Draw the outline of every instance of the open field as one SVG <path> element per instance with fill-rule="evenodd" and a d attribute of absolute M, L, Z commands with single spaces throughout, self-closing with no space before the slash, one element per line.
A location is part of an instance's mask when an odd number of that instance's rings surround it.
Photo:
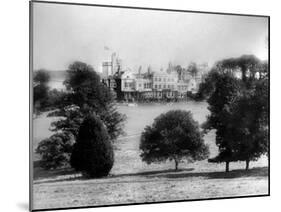
<path fill-rule="evenodd" d="M 148 202 L 206 198 L 268 194 L 268 181 L 267 158 L 264 157 L 255 162 L 251 162 L 250 165 L 253 169 L 248 172 L 244 171 L 245 163 L 230 163 L 231 173 L 224 173 L 224 164 L 210 164 L 206 160 L 190 164 L 184 163 L 179 164 L 180 171 L 174 173 L 174 162 L 169 162 L 165 163 L 148 165 L 140 160 L 139 153 L 139 140 L 140 134 L 145 126 L 152 123 L 154 118 L 160 114 L 172 109 L 182 109 L 191 111 L 194 117 L 200 124 L 204 122 L 208 113 L 206 102 L 190 102 L 186 103 L 142 105 L 136 107 L 118 106 L 119 111 L 126 114 L 128 118 L 125 126 L 125 130 L 127 134 L 116 142 L 115 161 L 110 177 L 99 179 L 83 179 L 80 174 L 75 173 L 70 169 L 65 169 L 47 172 L 35 167 L 34 182 L 34 209 L 48 208 L 103 205 Z M 34 147 L 36 147 L 39 141 L 51 134 L 48 130 L 50 123 L 55 118 L 46 118 L 44 114 L 42 116 L 34 120 Z M 210 147 L 211 157 L 215 156 L 218 150 L 215 144 L 215 132 L 211 132 L 205 136 L 205 141 Z M 38 159 L 37 155 L 34 159 Z"/>
<path fill-rule="evenodd" d="M 138 203 L 160 201 L 167 201 L 191 199 L 223 197 L 267 194 L 267 168 L 257 168 L 251 170 L 247 173 L 243 170 L 233 171 L 229 173 L 217 172 L 195 172 L 191 169 L 175 172 L 169 170 L 163 171 L 114 176 L 102 179 L 94 179 L 90 180 L 80 179 L 64 181 L 59 181 L 41 183 L 37 182 L 34 186 L 34 207 L 39 209 L 44 208 L 69 207 L 82 206 L 89 206 L 113 204 Z"/>

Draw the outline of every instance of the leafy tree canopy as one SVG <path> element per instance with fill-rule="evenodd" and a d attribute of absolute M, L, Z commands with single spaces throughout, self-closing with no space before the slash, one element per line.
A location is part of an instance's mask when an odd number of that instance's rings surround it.
<path fill-rule="evenodd" d="M 207 75 L 204 80 L 199 86 L 198 99 L 206 99 L 211 95 L 215 88 L 216 80 L 218 75 L 228 72 L 232 73 L 235 77 L 242 79 L 244 86 L 251 86 L 252 82 L 259 79 L 267 78 L 268 74 L 268 65 L 267 61 L 262 61 L 253 55 L 243 55 L 237 58 L 230 58 L 218 61 Z"/>
<path fill-rule="evenodd" d="M 267 79 L 262 79 L 262 80 L 255 82 L 254 88 L 250 90 L 244 92 L 231 107 L 232 115 L 231 120 L 233 132 L 233 137 L 232 137 L 235 142 L 234 150 L 235 156 L 235 160 L 246 161 L 246 169 L 250 168 L 249 167 L 249 162 L 253 160 L 257 160 L 261 155 L 268 153 L 268 116 L 269 112 L 268 101 L 268 84 Z"/>
<path fill-rule="evenodd" d="M 268 74 L 266 62 L 262 62 L 253 56 L 243 56 L 241 57 L 228 59 L 218 62 L 208 76 L 205 82 L 205 88 L 208 88 L 209 95 L 208 99 L 210 114 L 204 126 L 205 131 L 212 129 L 216 129 L 216 143 L 219 148 L 219 153 L 217 157 L 209 160 L 211 162 L 226 162 L 226 169 L 228 172 L 228 165 L 230 161 L 246 160 L 246 169 L 248 169 L 250 160 L 255 160 L 263 154 L 267 152 L 268 132 Z M 239 73 L 241 71 L 241 77 L 239 77 Z"/>
<path fill-rule="evenodd" d="M 36 71 L 35 70 L 33 80 L 35 83 L 46 84 L 48 83 L 50 79 L 50 75 L 49 75 L 48 71 L 44 70 L 45 69 L 41 69 Z"/>
<path fill-rule="evenodd" d="M 204 144 L 200 130 L 197 122 L 193 120 L 191 113 L 186 111 L 178 110 L 173 110 L 175 111 L 170 111 L 157 117 L 152 125 L 153 126 L 147 126 L 141 136 L 141 140 L 140 144 L 141 154 L 142 159 L 148 163 L 165 161 L 168 160 L 174 160 L 176 170 L 177 170 L 179 162 L 184 159 L 189 161 L 205 159 L 208 155 L 208 147 Z"/>
<path fill-rule="evenodd" d="M 45 169 L 54 169 L 60 167 L 66 166 L 69 164 L 71 152 L 72 152 L 72 147 L 74 143 L 74 140 L 72 135 L 68 133 L 63 132 L 61 133 L 57 133 L 53 135 L 49 138 L 42 140 L 39 144 L 35 152 L 41 155 L 40 166 L 44 168 Z"/>
<path fill-rule="evenodd" d="M 104 123 L 112 140 L 115 140 L 119 135 L 124 133 L 123 130 L 123 125 L 126 117 L 118 112 L 115 106 L 113 96 L 109 88 L 104 85 L 100 80 L 99 76 L 90 65 L 82 62 L 75 62 L 69 66 L 69 68 L 67 71 L 67 78 L 64 83 L 67 89 L 68 93 L 65 101 L 64 102 L 64 107 L 60 108 L 60 110 L 50 115 L 59 115 L 65 118 L 51 124 L 54 131 L 63 130 L 68 130 L 75 134 L 73 135 L 77 137 L 78 128 L 82 122 L 83 118 L 94 113 L 96 113 L 99 117 Z"/>

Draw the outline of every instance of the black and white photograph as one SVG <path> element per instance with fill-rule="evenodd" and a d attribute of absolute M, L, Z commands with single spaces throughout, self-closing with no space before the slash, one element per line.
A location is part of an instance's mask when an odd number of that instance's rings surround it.
<path fill-rule="evenodd" d="M 269 58 L 269 16 L 261 15 L 219 13 L 121 6 L 74 4 L 67 3 L 30 1 L 30 169 L 30 186 L 31 210 L 43 210 L 111 206 L 249 197 L 269 196 L 270 145 L 269 136 L 269 83 L 270 79 Z"/>

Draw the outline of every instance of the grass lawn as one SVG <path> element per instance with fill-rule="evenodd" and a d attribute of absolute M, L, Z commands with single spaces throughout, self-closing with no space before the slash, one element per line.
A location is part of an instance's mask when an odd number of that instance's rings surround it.
<path fill-rule="evenodd" d="M 147 165 L 146 163 L 142 162 L 139 156 L 139 142 L 140 134 L 145 126 L 152 123 L 154 118 L 160 114 L 172 109 L 177 109 L 190 110 L 193 114 L 195 120 L 202 124 L 206 119 L 206 115 L 208 114 L 207 103 L 190 102 L 186 103 L 178 103 L 171 105 L 156 104 L 152 105 L 141 105 L 136 107 L 118 106 L 118 110 L 128 116 L 125 126 L 126 135 L 116 141 L 115 147 L 115 162 L 109 177 L 100 179 L 85 179 L 71 169 L 64 169 L 52 171 L 45 171 L 37 167 L 34 170 L 34 209 L 64 207 L 87 206 L 114 204 L 136 203 L 190 199 L 253 195 L 268 194 L 268 179 L 267 158 L 263 157 L 258 161 L 250 163 L 251 170 L 247 172 L 243 170 L 245 167 L 245 163 L 230 163 L 230 173 L 224 173 L 225 164 L 218 164 L 208 163 L 207 160 L 193 163 L 179 163 L 180 171 L 174 172 L 174 163 L 169 161 L 165 163 Z M 55 118 L 47 118 L 45 114 L 34 120 L 34 148 L 36 148 L 38 142 L 52 134 L 48 129 L 51 123 Z M 205 136 L 205 141 L 210 147 L 211 157 L 215 156 L 218 150 L 215 144 L 215 134 L 212 130 L 208 135 Z M 35 161 L 39 157 L 35 155 Z"/>

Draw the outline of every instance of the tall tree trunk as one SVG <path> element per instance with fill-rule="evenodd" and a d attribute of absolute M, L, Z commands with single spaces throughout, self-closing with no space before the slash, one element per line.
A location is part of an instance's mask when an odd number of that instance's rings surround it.
<path fill-rule="evenodd" d="M 175 171 L 179 170 L 178 169 L 178 161 L 175 157 L 174 161 L 175 159 Z"/>
<path fill-rule="evenodd" d="M 226 170 L 224 171 L 229 172 L 229 161 L 226 161 Z"/>
<path fill-rule="evenodd" d="M 249 170 L 249 166 L 250 160 L 248 160 L 250 159 L 246 160 L 246 170 Z"/>

